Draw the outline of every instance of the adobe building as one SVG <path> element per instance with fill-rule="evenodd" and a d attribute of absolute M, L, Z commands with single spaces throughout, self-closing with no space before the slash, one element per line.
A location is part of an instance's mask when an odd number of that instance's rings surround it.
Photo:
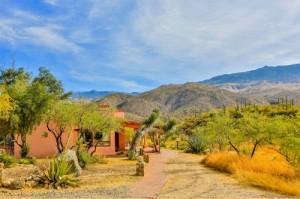
<path fill-rule="evenodd" d="M 29 152 L 28 156 L 31 157 L 43 158 L 48 157 L 55 157 L 58 153 L 54 136 L 48 131 L 46 124 L 41 124 L 29 135 L 27 135 L 27 143 L 29 147 Z M 131 122 L 126 121 L 124 124 L 122 129 L 117 131 L 113 131 L 109 134 L 103 137 L 101 141 L 97 145 L 96 150 L 94 154 L 101 155 L 114 155 L 123 151 L 125 151 L 128 142 L 130 141 L 126 139 L 124 128 L 131 128 L 135 132 L 140 126 L 140 124 L 135 122 L 129 121 Z M 79 136 L 78 130 L 74 129 L 70 133 L 70 137 L 68 141 L 68 133 L 64 133 L 62 140 L 65 145 L 68 142 L 68 144 L 67 148 L 71 148 L 75 147 Z M 12 141 L 10 146 L 6 146 L 2 147 L 5 151 L 17 157 L 21 156 L 20 155 L 20 147 L 16 143 Z M 121 110 L 117 110 L 114 114 L 117 118 L 125 119 L 125 113 Z M 93 147 L 91 150 L 95 149 Z"/>

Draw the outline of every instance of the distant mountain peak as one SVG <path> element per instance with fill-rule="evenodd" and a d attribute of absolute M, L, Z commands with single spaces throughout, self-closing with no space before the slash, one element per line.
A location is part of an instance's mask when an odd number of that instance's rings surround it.
<path fill-rule="evenodd" d="M 275 83 L 300 83 L 300 64 L 294 64 L 292 65 L 270 66 L 264 66 L 264 67 L 249 71 L 237 73 L 227 74 L 222 75 L 214 77 L 210 79 L 202 81 L 202 83 L 210 84 L 215 85 L 225 84 L 232 83 L 242 84 L 245 83 L 262 82 L 263 81 Z"/>

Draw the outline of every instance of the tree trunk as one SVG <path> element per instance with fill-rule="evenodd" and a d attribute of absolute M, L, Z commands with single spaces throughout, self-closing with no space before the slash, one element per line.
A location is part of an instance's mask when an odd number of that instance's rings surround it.
<path fill-rule="evenodd" d="M 130 159 L 134 159 L 137 153 L 137 148 L 141 140 L 141 139 L 144 135 L 146 133 L 146 129 L 144 128 L 142 128 L 139 130 L 138 131 L 133 138 L 132 143 L 128 152 L 129 158 Z"/>
<path fill-rule="evenodd" d="M 96 144 L 94 144 L 94 148 L 92 152 L 91 151 L 91 155 L 92 157 L 97 150 L 97 147 L 99 143 L 100 142 L 96 142 Z"/>
<path fill-rule="evenodd" d="M 231 141 L 229 141 L 230 146 L 235 150 L 238 155 L 240 155 L 240 152 L 238 148 L 237 147 L 233 145 Z"/>
<path fill-rule="evenodd" d="M 21 156 L 22 158 L 27 157 L 29 151 L 26 140 L 26 134 L 21 134 Z"/>
<path fill-rule="evenodd" d="M 251 155 L 251 158 L 253 158 L 253 155 L 254 157 L 258 144 L 259 146 L 260 141 L 256 141 L 254 144 Z"/>
<path fill-rule="evenodd" d="M 54 129 L 53 130 L 50 126 L 49 122 L 47 122 L 47 128 L 50 133 L 54 136 L 56 143 L 56 147 L 58 152 L 61 153 L 63 152 L 63 146 L 64 148 L 62 141 L 62 134 L 65 132 L 61 131 L 58 134 Z"/>

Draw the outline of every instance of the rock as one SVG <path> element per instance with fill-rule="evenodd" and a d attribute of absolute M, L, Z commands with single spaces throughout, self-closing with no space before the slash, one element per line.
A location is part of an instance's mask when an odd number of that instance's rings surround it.
<path fill-rule="evenodd" d="M 21 189 L 25 187 L 25 186 L 30 187 L 34 187 L 38 185 L 41 181 L 43 177 L 43 172 L 37 167 L 33 165 L 20 165 L 10 168 L 3 169 L 1 173 L 1 185 L 6 188 L 15 189 Z"/>
<path fill-rule="evenodd" d="M 147 163 L 149 163 L 149 155 L 148 154 L 144 154 L 144 161 Z"/>
<path fill-rule="evenodd" d="M 136 164 L 136 175 L 139 176 L 144 176 L 144 170 L 145 162 L 140 158 Z"/>
<path fill-rule="evenodd" d="M 75 171 L 76 175 L 79 176 L 81 175 L 82 171 L 82 169 L 79 164 L 76 152 L 72 150 L 67 150 L 63 155 L 62 153 L 63 158 L 67 161 L 71 162 L 73 164 Z"/>
<path fill-rule="evenodd" d="M 11 181 L 11 182 L 8 186 L 7 188 L 14 189 L 21 189 L 25 187 L 25 183 L 26 184 L 24 179 L 19 179 L 15 180 Z"/>

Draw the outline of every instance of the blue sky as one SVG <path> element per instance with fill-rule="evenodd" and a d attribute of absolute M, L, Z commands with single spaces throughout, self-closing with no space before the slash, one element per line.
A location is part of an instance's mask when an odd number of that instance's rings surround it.
<path fill-rule="evenodd" d="M 300 0 L 156 0 L 0 0 L 0 66 L 9 66 L 15 57 L 17 66 L 22 66 L 35 74 L 39 66 L 46 66 L 62 81 L 67 90 L 79 91 L 94 89 L 98 90 L 137 91 L 145 91 L 162 84 L 179 83 L 202 80 L 220 74 L 249 70 L 266 65 L 275 65 L 300 63 Z"/>

